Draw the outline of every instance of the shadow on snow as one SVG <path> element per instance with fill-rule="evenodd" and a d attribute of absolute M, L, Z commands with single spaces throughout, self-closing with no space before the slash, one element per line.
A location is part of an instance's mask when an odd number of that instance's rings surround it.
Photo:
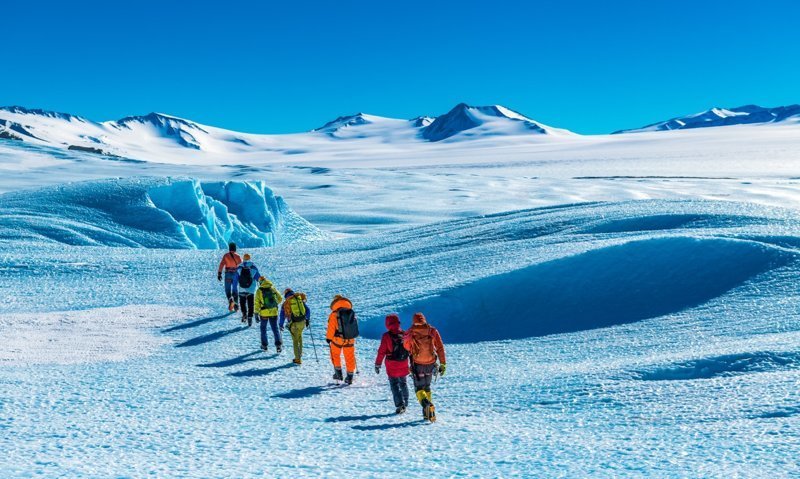
<path fill-rule="evenodd" d="M 402 428 L 411 427 L 427 424 L 426 420 L 417 420 L 415 421 L 410 421 L 402 423 L 377 424 L 373 425 L 358 425 L 352 426 L 352 429 L 362 431 L 366 431 L 385 430 Z"/>
<path fill-rule="evenodd" d="M 306 398 L 321 394 L 326 391 L 338 389 L 345 386 L 334 384 L 329 384 L 322 386 L 313 386 L 292 390 L 284 393 L 276 394 L 272 397 L 286 399 L 293 399 Z"/>
<path fill-rule="evenodd" d="M 222 330 L 196 337 L 185 341 L 176 345 L 176 347 L 187 347 L 200 345 L 206 343 L 220 339 L 228 335 L 248 329 L 245 325 L 240 327 L 237 327 L 226 330 Z"/>
<path fill-rule="evenodd" d="M 233 312 L 229 312 L 231 313 L 227 313 L 215 316 L 204 318 L 190 322 L 178 325 L 165 329 L 160 332 L 167 333 L 197 327 L 210 322 L 227 317 L 233 314 Z"/>
<path fill-rule="evenodd" d="M 360 421 L 367 421 L 373 419 L 379 419 L 392 417 L 397 414 L 391 413 L 387 413 L 385 414 L 366 415 L 348 416 L 343 416 L 333 417 L 325 419 L 325 422 L 337 422 Z"/>
<path fill-rule="evenodd" d="M 255 368 L 242 371 L 233 372 L 228 374 L 229 376 L 238 377 L 256 377 L 268 375 L 281 370 L 296 367 L 295 363 L 288 363 L 279 366 L 268 368 Z"/>
<path fill-rule="evenodd" d="M 229 367 L 253 361 L 258 361 L 268 359 L 272 359 L 278 357 L 277 353 L 267 356 L 261 354 L 261 350 L 257 350 L 252 352 L 229 359 L 211 363 L 197 364 L 198 367 L 217 368 Z"/>

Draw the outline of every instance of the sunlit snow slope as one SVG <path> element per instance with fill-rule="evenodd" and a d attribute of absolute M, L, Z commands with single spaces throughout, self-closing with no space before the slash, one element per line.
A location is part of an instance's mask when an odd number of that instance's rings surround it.
<path fill-rule="evenodd" d="M 245 249 L 279 288 L 290 287 L 308 292 L 319 363 L 315 362 L 308 335 L 304 365 L 293 367 L 288 356 L 258 351 L 258 333 L 228 315 L 214 271 L 220 252 L 62 245 L 38 236 L 0 242 L 0 335 L 2 426 L 0 468 L 5 477 L 102 477 L 126 475 L 201 477 L 366 477 L 402 475 L 406 477 L 736 477 L 790 477 L 800 472 L 793 458 L 798 442 L 800 359 L 800 225 L 794 211 L 732 202 L 684 201 L 637 201 L 567 205 L 479 216 L 351 238 Z M 435 425 L 424 425 L 415 406 L 403 416 L 394 415 L 385 376 L 370 372 L 385 313 L 399 309 L 405 326 L 419 308 L 440 328 L 448 349 L 448 373 L 433 385 L 439 420 Z M 363 323 L 357 353 L 361 372 L 352 388 L 334 386 L 322 339 L 328 302 L 335 292 L 351 296 Z M 22 294 L 29 285 L 42 285 L 48 294 Z M 432 447 L 419 448 L 419 437 L 433 437 Z M 34 324 L 55 332 L 46 341 Z M 101 336 L 118 330 L 120 343 Z"/>

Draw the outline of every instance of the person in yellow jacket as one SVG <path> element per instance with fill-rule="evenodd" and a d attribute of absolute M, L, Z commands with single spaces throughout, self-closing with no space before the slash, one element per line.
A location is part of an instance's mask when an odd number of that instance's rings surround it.
<path fill-rule="evenodd" d="M 331 360 L 334 367 L 334 371 L 333 380 L 343 380 L 342 367 L 342 353 L 344 356 L 347 375 L 344 380 L 347 385 L 352 384 L 353 380 L 353 376 L 356 370 L 355 343 L 355 338 L 347 339 L 343 336 L 347 335 L 339 328 L 339 318 L 341 314 L 350 315 L 354 315 L 352 308 L 352 304 L 350 300 L 340 295 L 336 295 L 333 300 L 330 306 L 331 312 L 329 315 L 326 336 L 326 340 L 329 345 Z"/>
<path fill-rule="evenodd" d="M 256 322 L 260 321 L 261 349 L 267 351 L 268 347 L 267 328 L 268 322 L 271 327 L 273 332 L 276 349 L 279 354 L 282 350 L 282 340 L 280 330 L 283 329 L 283 325 L 278 326 L 278 320 L 279 306 L 283 299 L 270 280 L 262 277 L 255 295 L 254 304 L 257 317 Z"/>

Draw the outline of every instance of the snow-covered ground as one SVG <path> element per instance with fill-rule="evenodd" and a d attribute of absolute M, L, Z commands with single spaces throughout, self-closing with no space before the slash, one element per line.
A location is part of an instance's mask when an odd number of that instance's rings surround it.
<path fill-rule="evenodd" d="M 790 122 L 585 137 L 549 128 L 511 111 L 461 108 L 447 125 L 482 124 L 438 141 L 408 140 L 433 121 L 343 117 L 303 137 L 305 151 L 183 155 L 145 160 L 104 156 L 34 141 L 0 140 L 0 449 L 0 477 L 701 477 L 789 477 L 800 474 L 796 459 L 800 447 L 800 217 L 800 128 Z M 235 236 L 276 285 L 309 293 L 319 364 L 307 337 L 304 365 L 290 366 L 290 353 L 258 352 L 258 334 L 227 313 L 215 270 L 220 251 L 207 249 Z M 448 348 L 448 373 L 433 386 L 439 421 L 432 425 L 420 422 L 417 407 L 395 417 L 385 375 L 374 375 L 371 366 L 385 313 L 399 311 L 405 324 L 421 309 L 441 331 Z M 361 371 L 353 388 L 335 386 L 322 341 L 327 304 L 336 292 L 351 297 L 363 322 L 357 353 Z"/>

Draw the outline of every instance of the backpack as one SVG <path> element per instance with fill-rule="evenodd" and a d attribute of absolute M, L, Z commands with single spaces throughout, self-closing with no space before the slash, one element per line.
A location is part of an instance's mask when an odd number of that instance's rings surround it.
<path fill-rule="evenodd" d="M 352 309 L 346 308 L 341 308 L 337 310 L 337 317 L 338 325 L 337 329 L 340 337 L 345 340 L 352 339 L 356 339 L 359 335 L 358 321 L 355 313 Z"/>
<path fill-rule="evenodd" d="M 287 300 L 288 306 L 288 312 L 290 313 L 291 319 L 294 322 L 304 321 L 306 316 L 306 308 L 304 303 L 300 294 L 295 294 Z"/>
<path fill-rule="evenodd" d="M 253 283 L 253 277 L 251 269 L 249 266 L 242 266 L 238 279 L 239 286 L 243 288 L 249 288 Z"/>
<path fill-rule="evenodd" d="M 412 359 L 415 363 L 430 364 L 436 360 L 436 356 L 433 341 L 433 331 L 435 331 L 433 327 L 427 326 L 423 332 L 423 328 L 412 327 L 410 330 L 410 334 L 412 341 L 412 349 L 411 351 Z"/>
<path fill-rule="evenodd" d="M 402 334 L 395 334 L 390 332 L 389 334 L 392 342 L 392 349 L 388 355 L 387 354 L 387 359 L 395 361 L 408 361 L 409 353 L 403 345 L 403 338 Z"/>
<path fill-rule="evenodd" d="M 272 289 L 267 289 L 261 288 L 262 298 L 262 309 L 276 309 L 278 306 L 278 304 L 276 296 Z"/>

